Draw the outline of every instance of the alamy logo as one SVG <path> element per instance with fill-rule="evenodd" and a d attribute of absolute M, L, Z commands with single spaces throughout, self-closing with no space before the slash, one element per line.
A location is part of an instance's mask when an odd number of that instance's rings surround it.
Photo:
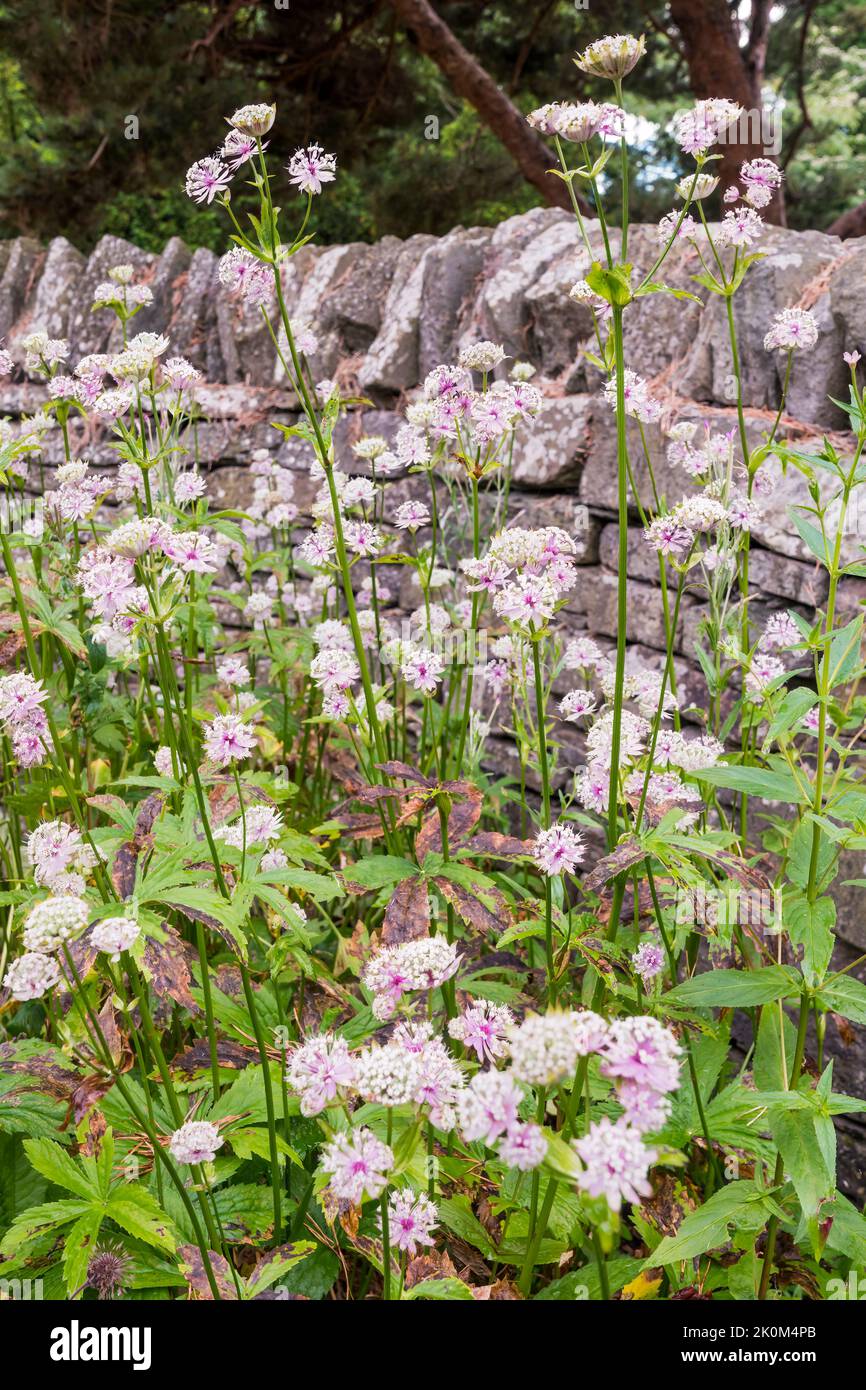
<path fill-rule="evenodd" d="M 82 1326 L 74 1319 L 69 1327 L 55 1327 L 51 1333 L 50 1358 L 58 1362 L 83 1361 L 115 1361 L 133 1362 L 133 1370 L 148 1370 L 151 1365 L 151 1327 L 104 1327 Z"/>

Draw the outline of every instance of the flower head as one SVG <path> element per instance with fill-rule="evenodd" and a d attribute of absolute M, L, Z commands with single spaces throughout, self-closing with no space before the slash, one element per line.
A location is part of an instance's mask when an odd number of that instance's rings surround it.
<path fill-rule="evenodd" d="M 411 1257 L 416 1254 L 418 1246 L 433 1246 L 432 1231 L 437 1221 L 439 1208 L 424 1194 L 413 1194 L 410 1189 L 403 1188 L 392 1194 L 388 1203 L 389 1235 L 392 1245 L 405 1252 Z"/>
<path fill-rule="evenodd" d="M 213 1161 L 217 1150 L 223 1145 L 224 1141 L 220 1136 L 217 1126 L 209 1122 L 191 1120 L 172 1133 L 169 1148 L 172 1156 L 177 1163 L 196 1164 Z"/>
<path fill-rule="evenodd" d="M 575 57 L 574 61 L 578 68 L 587 74 L 612 80 L 620 79 L 629 74 L 645 52 L 645 37 L 629 35 L 609 35 L 595 41 Z"/>
<path fill-rule="evenodd" d="M 317 1115 L 354 1084 L 355 1068 L 346 1041 L 327 1033 L 310 1037 L 293 1051 L 289 1059 L 286 1079 L 293 1090 L 301 1096 L 301 1113 L 306 1116 Z"/>
<path fill-rule="evenodd" d="M 588 1132 L 583 1138 L 571 1142 L 586 1167 L 578 1178 L 578 1186 L 592 1196 L 604 1196 L 612 1211 L 618 1211 L 623 1200 L 633 1204 L 650 1195 L 652 1190 L 648 1180 L 648 1170 L 657 1157 L 657 1152 L 646 1147 L 639 1132 L 622 1119 L 615 1124 L 606 1116 L 591 1125 Z"/>
<path fill-rule="evenodd" d="M 313 144 L 305 148 L 298 149 L 289 162 L 287 169 L 291 182 L 302 192 L 311 196 L 320 194 L 324 183 L 335 180 L 336 156 L 332 154 L 326 154 L 321 146 Z"/>
<path fill-rule="evenodd" d="M 563 823 L 559 823 L 539 831 L 532 850 L 534 860 L 543 873 L 550 876 L 564 873 L 573 873 L 576 866 L 583 857 L 584 853 L 581 834 L 569 825 Z"/>
<path fill-rule="evenodd" d="M 351 1137 L 342 1132 L 322 1150 L 322 1167 L 324 1172 L 330 1175 L 330 1187 L 337 1197 L 357 1205 L 366 1197 L 377 1199 L 387 1185 L 389 1172 L 394 1165 L 394 1155 L 390 1147 L 381 1141 L 366 1127 L 351 1132 Z"/>

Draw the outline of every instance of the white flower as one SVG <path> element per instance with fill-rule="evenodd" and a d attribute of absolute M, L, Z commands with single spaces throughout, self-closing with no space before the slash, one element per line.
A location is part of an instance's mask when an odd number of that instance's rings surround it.
<path fill-rule="evenodd" d="M 213 1161 L 217 1150 L 223 1145 L 224 1141 L 220 1136 L 216 1125 L 208 1122 L 190 1120 L 172 1134 L 169 1147 L 172 1156 L 177 1163 L 196 1164 Z"/>

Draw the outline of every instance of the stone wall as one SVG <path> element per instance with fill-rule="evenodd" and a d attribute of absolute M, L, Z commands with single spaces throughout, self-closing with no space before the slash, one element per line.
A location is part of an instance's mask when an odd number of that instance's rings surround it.
<path fill-rule="evenodd" d="M 432 366 L 453 360 L 460 347 L 484 337 L 503 343 L 507 354 L 533 362 L 547 400 L 535 429 L 517 440 L 509 520 L 580 528 L 582 577 L 566 613 L 567 623 L 611 645 L 616 636 L 616 485 L 614 417 L 600 395 L 600 376 L 579 350 L 593 327 L 587 311 L 568 299 L 567 290 L 589 267 L 572 218 L 560 210 L 536 209 L 493 228 L 456 229 L 444 237 L 384 238 L 380 243 L 303 249 L 285 269 L 285 291 L 293 318 L 308 320 L 318 332 L 315 377 L 337 377 L 345 392 L 369 398 L 338 426 L 337 443 L 341 464 L 352 470 L 351 441 L 364 433 L 394 434 L 401 421 L 400 410 Z M 198 453 L 216 501 L 242 506 L 248 494 L 246 467 L 254 450 L 265 447 L 297 474 L 296 499 L 303 510 L 311 496 L 302 447 L 296 439 L 281 444 L 269 421 L 290 422 L 297 405 L 286 385 L 258 310 L 246 310 L 220 289 L 216 255 L 173 239 L 157 257 L 115 238 L 105 237 L 87 258 L 60 237 L 46 248 L 26 238 L 0 244 L 0 334 L 14 354 L 22 336 L 38 327 L 72 342 L 72 359 L 119 345 L 112 314 L 91 312 L 92 291 L 111 265 L 130 260 L 153 291 L 154 303 L 135 318 L 135 330 L 159 330 L 202 371 L 210 384 L 199 389 Z M 828 397 L 847 395 L 843 350 L 866 352 L 866 239 L 845 242 L 819 233 L 767 229 L 760 260 L 735 301 L 748 432 L 757 444 L 779 406 L 784 356 L 765 352 L 761 341 L 774 312 L 795 302 L 813 309 L 821 330 L 819 345 L 795 363 L 782 433 L 806 447 L 844 428 L 844 417 Z M 729 430 L 736 422 L 724 303 L 711 295 L 707 306 L 657 293 L 630 307 L 625 320 L 626 364 L 649 379 L 666 408 L 666 423 L 685 418 Z M 783 605 L 809 615 L 825 597 L 826 577 L 814 563 L 790 520 L 789 507 L 806 496 L 802 478 L 773 464 L 776 486 L 753 533 L 754 620 Z M 665 651 L 657 564 L 643 544 L 635 508 L 629 538 L 631 659 L 658 665 Z M 677 645 L 677 675 L 681 702 L 703 702 L 702 680 L 691 656 L 703 605 L 693 592 L 684 599 Z M 661 430 L 646 429 L 659 491 L 673 503 L 690 490 L 690 480 L 666 461 Z M 866 930 L 856 891 L 840 904 L 841 964 L 866 948 Z M 30 412 L 44 397 L 42 386 L 20 379 L 0 383 L 0 415 Z M 700 264 L 692 247 L 678 247 L 663 268 L 666 285 L 692 290 Z M 638 227 L 631 234 L 628 258 L 644 273 L 658 254 L 655 228 Z M 114 458 L 106 440 L 76 427 L 75 449 L 109 470 Z M 866 1072 L 858 1052 L 843 1052 L 837 1083 L 862 1094 Z M 866 594 L 865 581 L 847 580 L 841 589 L 839 621 L 852 616 Z M 632 461 L 642 495 L 649 489 L 639 435 L 631 430 Z M 848 1187 L 860 1187 L 859 1158 L 851 1154 Z M 417 486 L 411 479 L 390 484 L 400 501 Z M 493 750 L 501 768 L 509 767 L 509 746 L 502 740 Z M 847 554 L 861 553 L 860 539 L 854 530 L 844 539 Z M 847 865 L 839 879 L 861 876 L 857 863 Z M 56 462 L 58 442 L 50 441 L 46 457 Z M 578 735 L 567 757 L 581 758 Z"/>

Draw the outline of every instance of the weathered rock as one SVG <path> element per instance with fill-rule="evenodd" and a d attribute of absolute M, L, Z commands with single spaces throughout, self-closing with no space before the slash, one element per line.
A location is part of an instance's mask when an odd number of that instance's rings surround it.
<path fill-rule="evenodd" d="M 516 485 L 549 489 L 577 487 L 590 445 L 589 423 L 592 403 L 587 396 L 566 396 L 547 400 L 535 420 L 520 427 L 515 438 L 513 461 L 513 479 Z"/>
<path fill-rule="evenodd" d="M 358 378 L 362 389 L 389 394 L 404 391 L 419 381 L 419 321 L 422 303 L 425 272 L 424 258 L 428 250 L 436 244 L 436 239 L 426 234 L 417 234 L 405 242 L 396 262 L 390 287 L 382 314 L 382 326 L 359 367 Z"/>

